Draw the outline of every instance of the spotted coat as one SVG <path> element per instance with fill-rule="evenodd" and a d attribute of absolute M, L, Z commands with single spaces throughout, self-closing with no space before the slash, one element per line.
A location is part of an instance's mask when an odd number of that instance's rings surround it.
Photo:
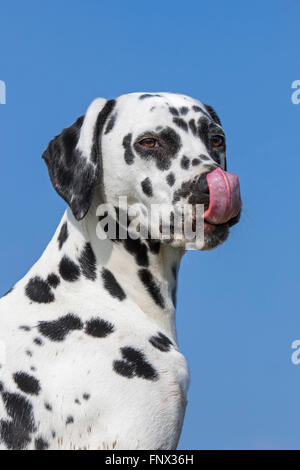
<path fill-rule="evenodd" d="M 0 449 L 175 449 L 179 439 L 185 411 L 189 376 L 186 360 L 178 349 L 174 317 L 179 264 L 185 249 L 184 243 L 176 244 L 174 240 L 122 240 L 117 234 L 115 240 L 100 240 L 98 235 L 105 232 L 102 215 L 97 213 L 97 206 L 104 201 L 117 205 L 118 198 L 126 195 L 143 210 L 151 204 L 169 203 L 175 205 L 192 196 L 205 203 L 205 197 L 192 183 L 195 179 L 219 166 L 225 168 L 225 144 L 218 152 L 210 146 L 209 139 L 213 132 L 224 134 L 221 124 L 213 109 L 190 97 L 168 93 L 134 93 L 109 101 L 99 98 L 92 103 L 85 115 L 51 141 L 43 156 L 54 188 L 69 206 L 47 248 L 39 260 L 30 270 L 0 301 L 0 344 L 4 352 L 0 357 Z M 228 228 L 216 234 L 207 235 L 202 249 L 212 248 L 226 240 Z M 140 141 L 154 137 L 161 143 L 160 148 L 145 148 Z"/>

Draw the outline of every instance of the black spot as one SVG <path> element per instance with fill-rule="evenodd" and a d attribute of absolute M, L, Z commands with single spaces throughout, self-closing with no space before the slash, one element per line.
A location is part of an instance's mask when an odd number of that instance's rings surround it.
<path fill-rule="evenodd" d="M 151 181 L 149 177 L 148 177 L 144 179 L 141 184 L 143 192 L 149 197 L 151 197 L 153 194 L 153 190 Z"/>
<path fill-rule="evenodd" d="M 123 241 L 124 245 L 124 246 L 128 252 L 134 256 L 136 261 L 139 266 L 143 266 L 147 267 L 149 264 L 149 262 L 147 250 L 147 246 L 139 239 L 135 240 L 129 237 Z"/>
<path fill-rule="evenodd" d="M 198 158 L 194 158 L 192 161 L 192 166 L 196 166 L 200 164 L 201 162 L 202 161 Z"/>
<path fill-rule="evenodd" d="M 105 134 L 107 134 L 112 131 L 112 130 L 114 126 L 116 121 L 117 113 L 116 113 L 112 115 L 110 119 L 109 119 L 105 130 Z"/>
<path fill-rule="evenodd" d="M 196 106 L 196 105 L 192 107 L 194 111 L 198 113 L 199 112 L 203 114 L 210 119 L 211 119 L 211 117 L 207 111 L 199 106 Z M 204 107 L 205 109 L 205 104 Z"/>
<path fill-rule="evenodd" d="M 39 346 L 42 346 L 43 345 L 43 341 L 39 338 L 37 336 L 34 340 L 34 343 Z"/>
<path fill-rule="evenodd" d="M 165 306 L 165 303 L 160 291 L 159 287 L 156 284 L 154 280 L 151 272 L 147 269 L 140 269 L 138 273 L 141 280 L 144 285 L 156 304 L 162 308 L 166 307 Z"/>
<path fill-rule="evenodd" d="M 71 259 L 66 256 L 64 256 L 60 262 L 59 267 L 59 272 L 63 279 L 67 281 L 72 282 L 76 281 L 80 276 L 80 270 L 77 264 L 74 263 Z"/>
<path fill-rule="evenodd" d="M 166 178 L 167 182 L 169 185 L 170 186 L 172 187 L 174 185 L 175 181 L 175 176 L 172 172 L 168 174 Z"/>
<path fill-rule="evenodd" d="M 34 395 L 38 395 L 41 389 L 40 386 L 39 382 L 35 377 L 31 376 L 24 372 L 18 372 L 14 374 L 13 373 L 13 378 L 19 389 L 26 394 Z"/>
<path fill-rule="evenodd" d="M 88 400 L 90 399 L 90 394 L 86 393 L 83 394 L 83 399 L 87 401 Z"/>
<path fill-rule="evenodd" d="M 31 441 L 30 434 L 35 431 L 35 425 L 32 404 L 22 395 L 15 393 L 10 393 L 1 391 L 4 405 L 7 413 L 11 419 L 11 421 L 5 420 L 0 420 L 0 441 L 3 441 L 8 449 L 20 450 L 25 449 L 30 442 Z"/>
<path fill-rule="evenodd" d="M 186 131 L 188 131 L 188 126 L 187 124 L 183 119 L 175 117 L 174 119 L 173 117 L 173 122 L 180 128 Z"/>
<path fill-rule="evenodd" d="M 26 350 L 26 355 L 29 355 L 27 356 L 32 357 L 33 355 L 32 351 L 28 350 Z"/>
<path fill-rule="evenodd" d="M 110 293 L 112 297 L 117 298 L 121 301 L 125 299 L 126 297 L 125 293 L 120 285 L 117 281 L 112 272 L 107 269 L 103 268 L 102 271 L 102 278 L 104 282 L 104 286 L 106 290 Z"/>
<path fill-rule="evenodd" d="M 73 423 L 74 423 L 74 419 L 73 416 L 68 416 L 66 420 L 66 425 Z"/>
<path fill-rule="evenodd" d="M 145 358 L 144 354 L 140 351 L 131 347 L 123 347 L 120 349 L 123 360 L 115 360 L 113 364 L 113 368 L 116 373 L 125 377 L 130 378 L 136 377 L 143 378 L 147 380 L 153 380 L 153 381 L 158 379 L 158 374 L 149 362 Z"/>
<path fill-rule="evenodd" d="M 80 401 L 78 400 L 80 399 L 76 399 L 74 400 L 75 404 L 81 405 Z"/>
<path fill-rule="evenodd" d="M 52 431 L 52 435 L 51 433 L 53 440 L 56 436 L 56 435 L 55 431 Z"/>
<path fill-rule="evenodd" d="M 31 331 L 31 327 L 30 327 L 26 325 L 22 325 L 18 328 L 28 332 L 29 331 Z"/>
<path fill-rule="evenodd" d="M 174 107 L 169 107 L 169 109 L 170 113 L 174 116 L 179 116 L 179 111 Z"/>
<path fill-rule="evenodd" d="M 175 191 L 173 197 L 173 204 L 174 204 L 179 201 L 180 201 L 180 198 L 187 198 L 190 193 L 191 193 L 192 189 L 192 184 L 189 182 L 183 182 L 180 188 Z"/>
<path fill-rule="evenodd" d="M 60 284 L 60 280 L 59 278 L 56 274 L 52 273 L 50 274 L 49 274 L 47 278 L 47 282 L 51 287 L 55 288 Z"/>
<path fill-rule="evenodd" d="M 41 437 L 40 437 L 36 439 L 35 440 L 35 449 L 38 450 L 46 450 L 49 446 L 48 442 Z"/>
<path fill-rule="evenodd" d="M 189 122 L 189 126 L 193 134 L 196 135 L 197 133 L 197 127 L 195 123 L 195 120 L 193 119 L 192 118 Z"/>
<path fill-rule="evenodd" d="M 69 235 L 68 230 L 68 226 L 66 221 L 62 226 L 58 237 L 58 242 L 59 248 L 60 250 L 68 238 Z"/>
<path fill-rule="evenodd" d="M 203 154 L 202 154 L 198 157 L 203 161 L 210 161 L 211 159 L 207 156 Z"/>
<path fill-rule="evenodd" d="M 0 420 L 0 437 L 2 442 L 3 440 L 8 450 L 21 450 L 26 449 L 27 445 L 31 442 L 30 435 L 26 428 L 18 423 L 12 421 Z"/>
<path fill-rule="evenodd" d="M 125 150 L 124 159 L 125 157 L 125 162 L 129 165 L 130 165 L 134 162 L 134 158 L 135 158 L 133 153 L 131 147 L 132 134 L 130 133 L 125 136 L 122 143 Z"/>
<path fill-rule="evenodd" d="M 190 165 L 190 161 L 188 157 L 184 156 L 183 156 L 181 160 L 181 166 L 182 168 L 187 170 L 188 168 L 189 170 Z"/>
<path fill-rule="evenodd" d="M 67 315 L 59 318 L 59 319 L 51 321 L 43 321 L 39 322 L 38 329 L 41 334 L 51 340 L 58 342 L 63 341 L 70 332 L 83 329 L 83 324 L 80 319 L 80 318 L 71 313 Z"/>
<path fill-rule="evenodd" d="M 192 108 L 195 112 L 203 112 L 202 108 L 196 105 L 193 105 Z"/>
<path fill-rule="evenodd" d="M 183 106 L 183 107 L 180 108 L 180 113 L 181 115 L 185 115 L 187 114 L 189 110 L 188 107 Z"/>
<path fill-rule="evenodd" d="M 209 123 L 206 117 L 203 117 L 198 120 L 199 125 L 198 130 L 199 136 L 207 148 L 209 148 Z"/>
<path fill-rule="evenodd" d="M 159 240 L 153 240 L 149 238 L 146 241 L 150 249 L 151 253 L 156 254 L 158 254 L 160 250 L 160 247 L 161 245 Z"/>
<path fill-rule="evenodd" d="M 4 297 L 11 293 L 13 290 L 13 288 L 12 288 L 6 292 L 2 297 Z"/>
<path fill-rule="evenodd" d="M 51 412 L 52 411 L 52 407 L 47 401 L 45 404 L 45 409 Z"/>
<path fill-rule="evenodd" d="M 147 98 L 156 97 L 160 97 L 162 96 L 158 94 L 154 94 L 146 93 L 141 95 L 140 95 L 139 99 L 142 100 L 146 99 Z"/>
<path fill-rule="evenodd" d="M 96 273 L 96 257 L 90 244 L 91 243 L 86 243 L 84 248 L 81 253 L 79 260 L 80 266 L 83 274 L 86 278 L 91 280 L 95 280 L 97 276 Z"/>
<path fill-rule="evenodd" d="M 40 277 L 36 276 L 36 277 L 30 279 L 25 288 L 25 292 L 28 298 L 35 302 L 40 303 L 52 303 L 55 299 L 50 287 L 47 282 L 43 281 Z"/>
<path fill-rule="evenodd" d="M 172 344 L 173 344 L 171 340 L 166 336 L 162 333 L 160 332 L 156 335 L 158 336 L 152 336 L 149 340 L 150 343 L 156 348 L 163 352 L 168 352 L 170 349 Z"/>
<path fill-rule="evenodd" d="M 114 326 L 109 322 L 99 318 L 93 318 L 87 322 L 86 325 L 85 329 L 85 333 L 91 336 L 98 338 L 103 338 L 107 336 L 112 333 L 113 333 L 114 329 Z"/>

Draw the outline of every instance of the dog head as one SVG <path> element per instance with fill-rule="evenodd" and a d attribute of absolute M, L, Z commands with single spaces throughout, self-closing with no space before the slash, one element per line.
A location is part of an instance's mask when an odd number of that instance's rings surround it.
<path fill-rule="evenodd" d="M 139 222 L 139 229 L 147 224 L 151 238 L 159 239 L 165 220 L 160 212 L 160 221 L 158 225 L 149 224 L 149 215 L 153 206 L 169 208 L 169 236 L 163 240 L 176 246 L 184 246 L 186 242 L 185 238 L 177 239 L 175 235 L 178 227 L 173 221 L 186 203 L 191 207 L 190 220 L 192 226 L 199 204 L 203 209 L 202 214 L 204 222 L 204 239 L 200 249 L 211 249 L 226 240 L 230 227 L 238 221 L 241 208 L 238 180 L 236 176 L 226 171 L 226 150 L 225 135 L 219 119 L 213 108 L 187 96 L 168 93 L 132 93 L 109 101 L 99 98 L 92 103 L 85 116 L 78 119 L 74 125 L 66 129 L 50 143 L 43 156 L 47 164 L 51 180 L 56 190 L 70 206 L 77 220 L 84 218 L 91 206 L 92 200 L 101 194 L 101 200 L 115 207 L 119 207 L 120 199 L 126 198 L 129 210 L 134 206 Z M 180 218 L 181 228 L 183 223 Z"/>

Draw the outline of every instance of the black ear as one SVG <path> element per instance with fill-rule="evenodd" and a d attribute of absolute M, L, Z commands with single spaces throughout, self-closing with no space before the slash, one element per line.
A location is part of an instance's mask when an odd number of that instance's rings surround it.
<path fill-rule="evenodd" d="M 92 201 L 94 190 L 99 179 L 101 163 L 101 149 L 99 144 L 102 130 L 108 116 L 111 112 L 115 104 L 115 100 L 107 101 L 101 98 L 97 98 L 90 106 L 85 116 L 80 117 L 72 126 L 63 130 L 61 134 L 55 137 L 50 143 L 47 149 L 42 156 L 47 165 L 51 181 L 55 189 L 58 193 L 69 205 L 76 219 L 80 220 L 85 216 L 88 211 Z"/>

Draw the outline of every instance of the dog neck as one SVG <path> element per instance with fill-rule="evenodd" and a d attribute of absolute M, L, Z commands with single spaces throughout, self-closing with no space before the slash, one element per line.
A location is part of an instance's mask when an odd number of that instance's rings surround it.
<path fill-rule="evenodd" d="M 97 227 L 99 223 L 92 206 L 90 211 L 83 220 L 77 222 L 69 208 L 65 213 L 53 239 L 44 253 L 40 261 L 40 266 L 45 273 L 51 269 L 60 275 L 63 284 L 75 286 L 71 274 L 68 280 L 68 265 L 62 265 L 62 259 L 67 259 L 71 265 L 72 271 L 72 263 L 76 265 L 80 276 L 89 282 L 89 293 L 95 291 L 95 301 L 99 299 L 99 294 L 101 287 L 114 297 L 115 309 L 122 309 L 122 302 L 131 302 L 133 309 L 137 308 L 150 319 L 156 323 L 158 328 L 169 334 L 176 340 L 175 315 L 177 283 L 177 276 L 180 263 L 184 250 L 156 242 L 129 239 L 125 240 L 101 240 L 97 234 Z M 67 290 L 69 295 L 80 296 L 80 288 Z"/>

